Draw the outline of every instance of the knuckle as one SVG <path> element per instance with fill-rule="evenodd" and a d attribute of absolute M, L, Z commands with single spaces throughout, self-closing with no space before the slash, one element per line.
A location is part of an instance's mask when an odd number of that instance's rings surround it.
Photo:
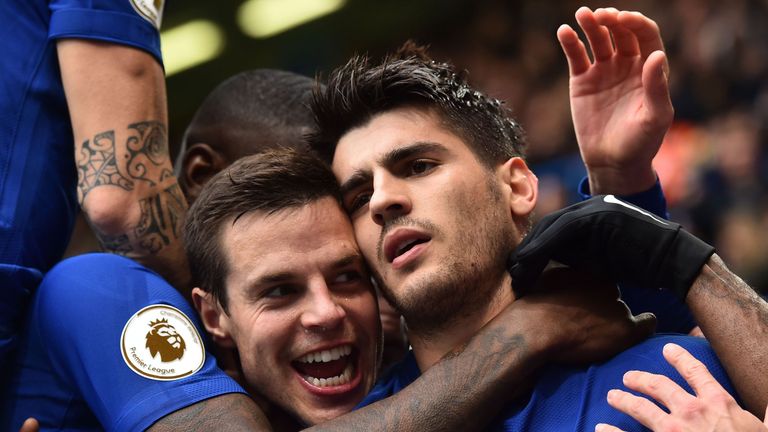
<path fill-rule="evenodd" d="M 698 361 L 692 361 L 684 366 L 683 369 L 684 372 L 687 377 L 705 375 L 709 373 L 708 370 L 704 364 Z"/>
<path fill-rule="evenodd" d="M 664 386 L 665 382 L 664 378 L 660 376 L 656 375 L 653 375 L 648 378 L 646 385 L 648 389 L 652 391 L 656 391 L 660 389 Z"/>
<path fill-rule="evenodd" d="M 702 414 L 705 408 L 699 401 L 694 399 L 694 400 L 689 401 L 682 404 L 679 410 L 681 417 L 685 419 L 695 419 L 701 417 Z"/>

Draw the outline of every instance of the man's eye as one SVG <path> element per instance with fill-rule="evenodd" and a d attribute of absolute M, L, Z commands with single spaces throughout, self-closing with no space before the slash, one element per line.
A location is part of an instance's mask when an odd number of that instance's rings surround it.
<path fill-rule="evenodd" d="M 277 298 L 282 297 L 296 293 L 298 291 L 294 287 L 286 285 L 277 286 L 272 288 L 265 292 L 264 297 L 273 298 Z"/>
<path fill-rule="evenodd" d="M 366 205 L 370 201 L 371 195 L 368 191 L 364 193 L 361 193 L 355 196 L 352 200 L 348 206 L 349 213 L 353 213 L 362 207 Z"/>
<path fill-rule="evenodd" d="M 349 271 L 342 273 L 337 276 L 334 281 L 336 283 L 346 283 L 358 281 L 361 279 L 360 273 L 356 271 Z"/>
<path fill-rule="evenodd" d="M 417 175 L 425 173 L 435 168 L 437 164 L 423 159 L 419 159 L 412 162 L 411 167 L 411 173 Z"/>

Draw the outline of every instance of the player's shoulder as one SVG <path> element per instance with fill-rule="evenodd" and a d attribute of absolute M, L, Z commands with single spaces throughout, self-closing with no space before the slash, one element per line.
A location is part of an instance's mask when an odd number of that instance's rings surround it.
<path fill-rule="evenodd" d="M 154 278 L 159 278 L 160 276 L 135 261 L 115 254 L 99 253 L 92 253 L 72 257 L 61 261 L 48 272 L 43 279 L 41 287 L 52 285 L 57 286 L 57 290 L 66 290 L 66 286 L 81 292 L 86 287 L 97 289 L 105 285 L 113 284 L 131 277 Z"/>
<path fill-rule="evenodd" d="M 666 334 L 662 333 L 653 336 L 629 349 L 626 351 L 642 354 L 657 354 L 661 356 L 662 350 L 665 345 L 669 343 L 674 343 L 683 347 L 693 354 L 697 353 L 702 354 L 714 353 L 707 339 L 700 337 L 696 337 L 680 334 Z"/>
<path fill-rule="evenodd" d="M 111 307 L 124 308 L 134 304 L 143 304 L 157 299 L 171 303 L 183 301 L 181 295 L 169 284 L 157 274 L 138 263 L 127 258 L 112 254 L 98 253 L 77 256 L 61 261 L 45 275 L 36 294 L 36 304 L 43 309 L 42 314 L 48 309 L 54 309 L 64 312 L 75 307 L 78 311 Z"/>

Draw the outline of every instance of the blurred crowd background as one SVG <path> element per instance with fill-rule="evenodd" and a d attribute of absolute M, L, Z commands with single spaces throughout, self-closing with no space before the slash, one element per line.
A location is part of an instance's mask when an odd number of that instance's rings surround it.
<path fill-rule="evenodd" d="M 368 53 L 375 57 L 395 49 L 408 38 L 431 46 L 432 55 L 467 69 L 475 86 L 506 102 L 529 135 L 529 161 L 540 179 L 541 193 L 539 216 L 578 200 L 575 188 L 585 172 L 578 153 L 569 111 L 567 66 L 554 34 L 562 22 L 576 27 L 573 14 L 580 5 L 637 10 L 658 21 L 670 60 L 672 97 L 676 112 L 674 125 L 654 163 L 667 197 L 672 218 L 715 246 L 732 269 L 760 291 L 768 294 L 768 250 L 761 247 L 768 242 L 768 173 L 765 147 L 768 101 L 768 0 L 652 0 L 596 2 L 488 0 L 444 1 L 424 0 L 329 0 L 317 16 L 270 34 L 250 34 L 241 23 L 247 8 L 269 10 L 268 1 L 287 14 L 305 7 L 316 8 L 321 0 L 261 0 L 214 2 L 207 0 L 168 0 L 163 26 L 163 46 L 167 67 L 172 150 L 180 142 L 182 131 L 204 96 L 220 81 L 242 70 L 263 67 L 285 69 L 311 76 L 329 71 L 354 53 Z M 207 22 L 216 39 L 212 57 L 173 71 L 170 64 L 181 51 L 201 48 L 210 41 L 192 41 L 172 32 L 191 22 Z M 181 40 L 179 47 L 173 44 L 173 37 Z"/>

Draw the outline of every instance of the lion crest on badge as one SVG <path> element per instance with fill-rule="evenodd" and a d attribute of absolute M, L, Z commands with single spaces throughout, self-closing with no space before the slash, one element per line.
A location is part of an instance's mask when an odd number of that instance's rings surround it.
<path fill-rule="evenodd" d="M 169 324 L 167 319 L 164 318 L 149 322 L 151 329 L 146 335 L 146 348 L 148 348 L 153 359 L 159 353 L 162 362 L 168 362 L 179 359 L 183 356 L 186 346 L 184 339 L 181 337 L 173 326 Z"/>

